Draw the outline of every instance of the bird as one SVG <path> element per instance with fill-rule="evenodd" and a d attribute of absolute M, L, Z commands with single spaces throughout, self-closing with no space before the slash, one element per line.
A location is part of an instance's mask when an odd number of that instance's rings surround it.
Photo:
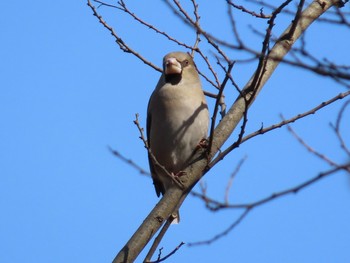
<path fill-rule="evenodd" d="M 149 100 L 147 111 L 147 122 L 146 126 L 147 130 L 148 156 L 150 169 L 157 196 L 164 195 L 167 190 L 174 186 L 174 181 L 169 174 L 173 176 L 182 176 L 182 170 L 188 165 L 191 158 L 200 144 L 207 136 L 209 121 L 209 112 L 199 75 L 192 57 L 188 53 L 182 52 L 172 52 L 164 56 L 163 61 L 163 72 Z M 174 218 L 173 223 L 179 223 L 179 212 L 177 211 L 172 214 Z"/>

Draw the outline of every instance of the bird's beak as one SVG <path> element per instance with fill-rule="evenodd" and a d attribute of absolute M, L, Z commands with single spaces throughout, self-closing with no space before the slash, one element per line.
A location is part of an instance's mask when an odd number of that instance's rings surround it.
<path fill-rule="evenodd" d="M 173 74 L 181 74 L 182 70 L 182 66 L 181 65 L 175 58 L 171 57 L 169 58 L 167 58 L 164 62 L 164 71 L 166 75 Z"/>

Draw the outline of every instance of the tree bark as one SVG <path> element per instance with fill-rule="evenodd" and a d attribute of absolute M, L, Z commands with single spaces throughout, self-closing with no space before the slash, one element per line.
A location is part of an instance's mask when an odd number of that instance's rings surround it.
<path fill-rule="evenodd" d="M 337 4 L 340 0 L 318 0 L 311 3 L 300 15 L 299 19 L 294 21 L 282 34 L 265 59 L 264 69 L 261 76 L 258 84 L 253 91 L 250 90 L 256 74 L 255 72 L 252 77 L 245 86 L 242 93 L 231 107 L 227 114 L 221 121 L 214 132 L 211 154 L 213 157 L 229 137 L 237 126 L 248 108 L 257 96 L 266 82 L 270 77 L 279 63 L 288 52 L 293 44 L 308 27 L 315 20 L 332 6 Z M 180 189 L 174 183 L 174 187 L 168 190 L 123 248 L 122 248 L 113 261 L 113 263 L 126 263 L 133 262 L 146 245 L 167 219 L 180 205 L 194 185 L 196 184 L 203 175 L 208 163 L 203 149 L 195 158 L 196 160 L 193 164 L 185 169 L 186 176 L 180 177 L 185 189 Z M 249 105 L 245 104 L 249 101 Z"/>

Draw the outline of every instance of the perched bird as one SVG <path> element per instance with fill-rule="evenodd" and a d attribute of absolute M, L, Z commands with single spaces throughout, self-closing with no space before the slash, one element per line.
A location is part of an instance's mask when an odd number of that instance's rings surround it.
<path fill-rule="evenodd" d="M 199 76 L 192 58 L 189 54 L 182 52 L 174 52 L 166 55 L 163 59 L 163 72 L 154 91 L 151 96 L 149 101 L 147 115 L 147 129 L 148 145 L 153 156 L 149 155 L 150 170 L 157 195 L 163 194 L 175 183 L 169 175 L 180 176 L 181 172 L 187 165 L 202 139 L 207 137 L 209 121 L 209 113 Z M 175 217 L 179 220 L 178 214 L 175 213 Z M 168 174 L 164 170 L 165 167 Z"/>

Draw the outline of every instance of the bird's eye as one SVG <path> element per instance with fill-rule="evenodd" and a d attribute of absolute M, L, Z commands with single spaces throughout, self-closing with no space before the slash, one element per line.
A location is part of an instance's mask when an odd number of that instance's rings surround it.
<path fill-rule="evenodd" d="M 185 60 L 181 63 L 183 68 L 184 67 L 185 67 L 189 65 L 189 60 Z"/>

